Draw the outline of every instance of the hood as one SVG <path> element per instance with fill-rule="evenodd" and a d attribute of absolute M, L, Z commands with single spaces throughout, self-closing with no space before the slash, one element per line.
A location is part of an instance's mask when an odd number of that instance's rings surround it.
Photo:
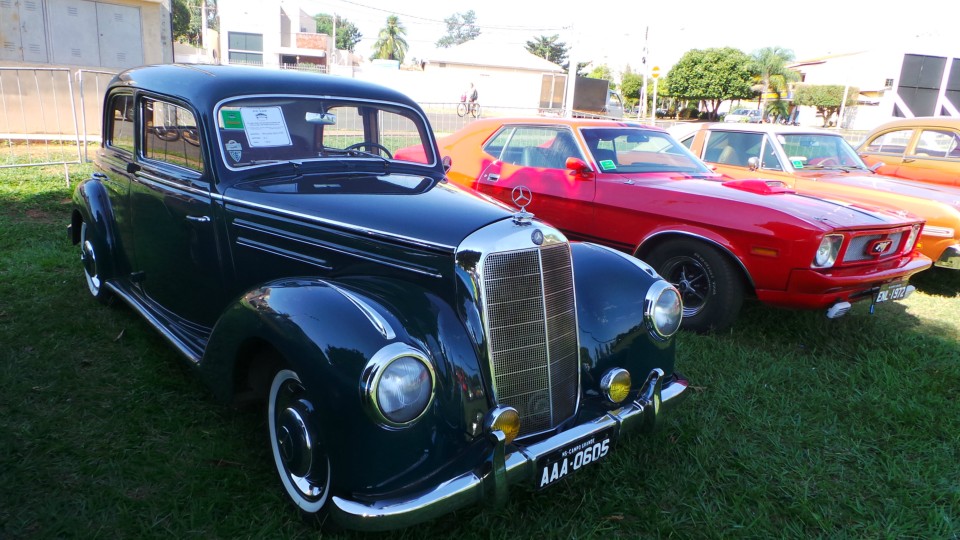
<path fill-rule="evenodd" d="M 819 171 L 808 176 L 817 178 L 821 181 L 835 183 L 847 186 L 860 187 L 875 192 L 881 192 L 932 200 L 960 209 L 960 188 L 951 186 L 920 183 L 881 175 L 833 173 L 829 174 Z"/>
<path fill-rule="evenodd" d="M 361 232 L 368 236 L 418 245 L 428 245 L 452 252 L 470 233 L 491 223 L 508 218 L 513 215 L 507 208 L 493 204 L 467 191 L 446 182 L 435 183 L 431 178 L 394 174 L 356 178 L 340 178 L 341 182 L 334 181 L 330 177 L 290 179 L 286 181 L 249 182 L 231 187 L 224 193 L 229 203 L 239 204 L 244 201 L 256 207 L 269 209 L 298 218 Z M 362 183 L 381 185 L 386 182 L 391 188 L 364 191 L 353 187 Z M 392 187 L 403 183 L 403 188 Z M 349 184 L 351 188 L 341 189 Z"/>
<path fill-rule="evenodd" d="M 744 206 L 740 211 L 748 213 L 754 218 L 775 212 L 779 214 L 778 221 L 799 220 L 823 229 L 858 229 L 895 226 L 917 222 L 921 219 L 896 211 L 841 201 L 827 200 L 812 196 L 798 194 L 786 188 L 776 181 L 751 180 L 724 181 L 683 177 L 666 178 L 660 183 L 645 178 L 642 185 L 663 190 L 662 201 L 648 201 L 652 204 L 663 204 L 666 209 L 671 202 L 682 200 L 685 194 L 695 196 L 702 206 L 706 197 L 725 201 L 728 208 L 735 208 L 728 203 L 734 202 Z M 631 175 L 618 175 L 628 181 Z"/>

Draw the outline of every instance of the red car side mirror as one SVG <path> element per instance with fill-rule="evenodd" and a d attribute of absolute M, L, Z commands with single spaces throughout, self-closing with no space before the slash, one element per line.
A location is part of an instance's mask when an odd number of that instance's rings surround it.
<path fill-rule="evenodd" d="M 593 171 L 588 164 L 581 159 L 574 157 L 568 157 L 565 163 L 566 168 L 575 172 L 577 177 L 580 178 L 587 179 L 592 178 Z"/>

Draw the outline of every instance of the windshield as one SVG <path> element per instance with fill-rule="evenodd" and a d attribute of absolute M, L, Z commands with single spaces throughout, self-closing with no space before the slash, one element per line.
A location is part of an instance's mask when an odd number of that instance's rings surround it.
<path fill-rule="evenodd" d="M 845 168 L 868 169 L 856 152 L 841 136 L 828 134 L 778 134 L 777 138 L 793 167 L 797 169 L 806 168 Z"/>
<path fill-rule="evenodd" d="M 614 128 L 583 128 L 581 132 L 589 150 L 599 168 L 600 172 L 615 173 L 673 172 L 691 174 L 709 174 L 713 172 L 682 145 L 663 132 L 626 127 Z"/>
<path fill-rule="evenodd" d="M 415 110 L 399 105 L 307 96 L 259 96 L 236 99 L 222 103 L 216 111 L 221 157 L 228 167 L 236 169 L 290 161 L 298 162 L 324 160 L 374 160 L 380 162 L 408 162 L 432 165 L 436 162 L 425 119 Z"/>

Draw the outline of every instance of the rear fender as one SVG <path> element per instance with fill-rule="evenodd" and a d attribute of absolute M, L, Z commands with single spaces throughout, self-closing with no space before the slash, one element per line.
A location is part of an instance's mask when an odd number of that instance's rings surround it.
<path fill-rule="evenodd" d="M 74 191 L 72 198 L 74 207 L 68 231 L 69 240 L 75 245 L 79 244 L 81 240 L 81 229 L 83 222 L 93 229 L 91 241 L 95 243 L 96 252 L 100 255 L 100 269 L 103 279 L 109 279 L 115 277 L 117 273 L 116 266 L 116 255 L 119 251 L 117 245 L 118 237 L 112 205 L 106 189 L 98 179 L 90 178 L 80 183 Z"/>

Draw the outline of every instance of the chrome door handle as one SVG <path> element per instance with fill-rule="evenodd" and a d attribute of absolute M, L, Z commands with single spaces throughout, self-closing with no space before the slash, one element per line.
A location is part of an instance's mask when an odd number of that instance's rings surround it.
<path fill-rule="evenodd" d="M 498 181 L 501 175 L 493 173 L 495 174 L 489 174 L 488 176 L 488 180 L 494 182 Z"/>
<path fill-rule="evenodd" d="M 207 223 L 211 221 L 210 216 L 191 216 L 189 215 L 185 217 L 187 221 L 198 223 Z"/>

